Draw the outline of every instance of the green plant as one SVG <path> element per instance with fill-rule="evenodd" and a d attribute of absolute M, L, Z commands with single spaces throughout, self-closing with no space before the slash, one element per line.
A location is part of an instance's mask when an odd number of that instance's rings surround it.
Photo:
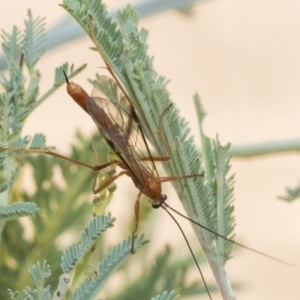
<path fill-rule="evenodd" d="M 64 296 L 68 298 L 77 299 L 85 298 L 93 299 L 103 284 L 121 261 L 130 253 L 130 240 L 126 239 L 110 251 L 101 248 L 98 238 L 102 238 L 102 232 L 113 225 L 113 220 L 108 216 L 100 214 L 88 221 L 92 208 L 87 199 L 90 194 L 93 172 L 78 167 L 70 168 L 70 162 L 60 160 L 50 157 L 39 156 L 35 158 L 28 157 L 28 152 L 37 152 L 47 150 L 45 137 L 40 134 L 35 135 L 30 142 L 28 137 L 20 138 L 20 132 L 24 120 L 34 108 L 43 101 L 64 82 L 62 70 L 67 72 L 70 79 L 85 67 L 80 67 L 75 71 L 66 64 L 56 69 L 55 81 L 52 88 L 42 96 L 38 98 L 39 72 L 35 66 L 44 51 L 44 38 L 43 19 L 34 19 L 30 13 L 24 34 L 15 28 L 12 34 L 3 33 L 3 46 L 8 61 L 10 76 L 9 80 L 1 74 L 1 81 L 4 91 L 1 95 L 2 124 L 1 139 L 2 150 L 0 160 L 4 171 L 1 183 L 1 188 L 2 226 L 2 242 L 6 247 L 1 256 L 1 271 L 7 279 L 0 283 L 3 287 L 15 290 L 30 284 L 26 270 L 36 261 L 47 261 L 32 267 L 30 273 L 36 287 L 33 289 L 27 288 L 20 293 L 9 292 L 13 300 L 29 297 L 36 299 L 50 299 L 50 287 L 45 287 L 45 279 L 52 273 L 47 282 L 53 287 L 61 274 L 62 281 L 54 295 L 64 294 L 69 285 L 63 283 L 65 278 L 60 269 L 59 260 L 61 249 L 57 241 L 67 232 L 88 222 L 81 234 L 81 242 L 73 245 L 63 254 L 61 267 L 64 273 L 75 272 L 74 279 L 70 288 L 73 293 Z M 138 30 L 138 16 L 129 5 L 118 14 L 118 27 L 108 16 L 104 5 L 97 0 L 81 1 L 65 0 L 62 6 L 73 16 L 95 43 L 95 49 L 104 59 L 108 67 L 124 86 L 135 106 L 147 137 L 160 155 L 166 154 L 161 141 L 156 132 L 160 114 L 170 103 L 169 94 L 166 89 L 166 80 L 156 74 L 152 67 L 152 59 L 147 55 L 146 30 Z M 174 185 L 189 217 L 227 237 L 233 238 L 234 220 L 232 214 L 233 186 L 233 176 L 228 176 L 229 168 L 229 145 L 222 147 L 217 139 L 214 143 L 204 135 L 201 125 L 205 115 L 196 94 L 195 101 L 198 114 L 203 148 L 203 153 L 201 157 L 189 135 L 189 129 L 185 120 L 179 117 L 179 112 L 174 107 L 163 121 L 164 136 L 172 151 L 172 158 L 165 166 L 168 174 L 197 174 L 204 168 L 201 164 L 202 158 L 205 162 L 205 179 L 177 181 Z M 175 264 L 169 261 L 170 251 L 167 247 L 164 252 L 157 255 L 157 268 L 151 266 L 149 273 L 138 276 L 146 279 L 143 285 L 138 278 L 117 294 L 116 299 L 132 299 L 132 287 L 138 287 L 143 298 L 147 299 L 156 294 L 158 290 L 172 289 L 175 285 L 179 286 L 176 276 L 167 277 L 162 284 L 156 273 L 163 264 L 165 274 L 174 274 L 176 268 L 181 278 L 185 278 L 192 260 L 180 260 Z M 194 225 L 195 231 L 213 271 L 222 294 L 231 296 L 232 292 L 223 268 L 226 261 L 230 258 L 231 244 L 222 240 Z M 33 166 L 36 191 L 33 195 L 21 191 L 16 180 L 20 173 L 20 167 L 25 161 Z M 92 164 L 95 157 L 88 150 L 88 142 L 78 133 L 78 143 L 73 147 L 70 158 Z M 17 221 L 6 223 L 7 219 L 16 219 L 24 215 L 37 215 L 31 221 L 35 230 L 30 241 L 23 238 L 24 226 Z M 102 138 L 97 136 L 89 139 L 103 158 L 108 156 L 108 150 Z M 90 269 L 87 264 L 95 249 L 101 253 L 108 252 L 97 268 Z M 203 291 L 196 283 L 188 284 L 181 280 L 180 292 L 184 294 L 193 294 Z M 62 188 L 53 181 L 53 174 L 57 165 L 60 169 L 67 186 Z M 100 193 L 99 198 L 103 201 L 110 201 L 114 188 Z M 176 299 L 174 292 L 164 292 L 158 299 Z M 142 237 L 136 238 L 136 250 L 145 243 Z M 23 73 L 26 66 L 29 76 L 29 84 L 25 85 L 25 78 Z M 21 199 L 27 202 L 16 208 L 12 203 Z M 8 151 L 4 148 L 23 148 L 21 152 Z M 108 174 L 101 174 L 100 182 L 107 179 Z M 9 257 L 15 257 L 14 263 L 8 264 Z M 104 275 L 99 268 L 104 266 L 107 270 Z M 126 264 L 123 264 L 123 273 L 126 274 Z M 41 211 L 37 214 L 37 205 Z M 15 277 L 21 278 L 17 283 Z M 5 291 L 1 296 L 5 297 Z"/>

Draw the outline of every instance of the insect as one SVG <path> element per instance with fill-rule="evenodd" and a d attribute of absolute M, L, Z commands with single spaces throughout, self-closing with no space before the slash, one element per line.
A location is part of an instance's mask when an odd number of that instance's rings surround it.
<path fill-rule="evenodd" d="M 115 160 L 106 164 L 96 167 L 98 171 L 111 163 L 115 163 L 124 170 L 114 176 L 106 183 L 98 188 L 93 187 L 93 192 L 96 194 L 103 190 L 109 184 L 122 175 L 127 175 L 132 179 L 139 192 L 135 205 L 136 219 L 136 230 L 138 222 L 139 201 L 142 194 L 146 195 L 149 199 L 150 204 L 155 208 L 162 206 L 166 199 L 166 195 L 162 194 L 161 183 L 171 181 L 179 180 L 185 178 L 202 177 L 204 173 L 180 176 L 159 177 L 154 161 L 166 161 L 170 159 L 170 151 L 161 133 L 161 124 L 164 116 L 170 106 L 165 109 L 160 117 L 158 134 L 159 134 L 168 151 L 168 156 L 162 157 L 153 157 L 150 152 L 136 113 L 132 105 L 119 89 L 117 83 L 107 76 L 99 76 L 95 84 L 96 87 L 93 92 L 91 98 L 77 83 L 69 82 L 65 73 L 67 84 L 67 90 L 71 97 L 91 116 L 100 132 L 112 150 L 116 153 L 120 160 Z"/>
<path fill-rule="evenodd" d="M 180 176 L 159 177 L 156 167 L 155 161 L 166 161 L 170 159 L 170 151 L 167 144 L 164 139 L 161 131 L 162 121 L 170 106 L 165 108 L 159 119 L 158 133 L 168 152 L 168 156 L 162 157 L 153 157 L 151 154 L 139 121 L 133 106 L 126 95 L 123 94 L 117 82 L 106 76 L 98 76 L 97 81 L 94 82 L 94 88 L 91 98 L 79 85 L 69 81 L 66 74 L 64 73 L 67 84 L 67 91 L 77 104 L 83 108 L 92 118 L 101 134 L 105 139 L 107 143 L 119 158 L 119 160 L 115 160 L 95 167 L 95 178 L 93 188 L 93 193 L 97 194 L 107 187 L 118 178 L 123 175 L 129 176 L 139 191 L 134 207 L 135 223 L 135 227 L 132 234 L 132 253 L 134 253 L 134 236 L 138 229 L 140 204 L 140 199 L 143 194 L 149 198 L 149 202 L 153 208 L 163 207 L 177 224 L 185 239 L 199 271 L 210 299 L 211 297 L 203 275 L 190 246 L 180 226 L 176 220 L 167 209 L 169 206 L 165 203 L 167 196 L 162 193 L 161 183 L 166 182 L 180 180 L 184 178 L 192 178 L 202 176 L 204 174 L 196 174 Z M 122 170 L 117 174 L 113 176 L 104 183 L 100 187 L 96 188 L 96 180 L 98 171 L 108 166 L 113 163 L 117 164 Z"/>

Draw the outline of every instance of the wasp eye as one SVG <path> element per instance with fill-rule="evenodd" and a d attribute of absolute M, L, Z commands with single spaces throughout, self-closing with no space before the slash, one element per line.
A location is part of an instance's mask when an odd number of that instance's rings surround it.
<path fill-rule="evenodd" d="M 156 209 L 162 206 L 165 201 L 166 201 L 167 197 L 166 195 L 162 195 L 162 196 L 158 202 L 152 204 L 152 208 Z"/>

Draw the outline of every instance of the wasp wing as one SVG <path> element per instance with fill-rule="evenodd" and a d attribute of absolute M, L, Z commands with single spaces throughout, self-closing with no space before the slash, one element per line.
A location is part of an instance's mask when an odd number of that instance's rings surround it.
<path fill-rule="evenodd" d="M 146 180 L 144 172 L 140 168 L 141 163 L 151 174 L 158 178 L 157 170 L 154 163 L 151 159 L 151 155 L 145 137 L 143 133 L 136 113 L 131 103 L 123 93 L 116 82 L 107 76 L 100 76 L 94 83 L 94 88 L 92 93 L 92 97 L 88 99 L 87 104 L 88 111 L 98 128 L 100 132 L 105 138 L 108 144 L 126 166 L 131 175 L 144 186 Z M 145 157 L 145 153 L 150 159 L 148 160 L 141 160 Z"/>

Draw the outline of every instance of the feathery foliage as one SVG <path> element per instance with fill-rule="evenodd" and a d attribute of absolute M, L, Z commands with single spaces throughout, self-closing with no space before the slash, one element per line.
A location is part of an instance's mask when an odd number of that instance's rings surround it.
<path fill-rule="evenodd" d="M 92 279 L 88 277 L 77 290 L 72 293 L 71 300 L 79 299 L 86 299 L 93 300 L 103 285 L 120 264 L 125 258 L 127 256 L 131 254 L 132 240 L 131 235 L 129 237 L 112 249 L 104 258 L 99 264 L 96 273 L 96 278 Z M 141 247 L 144 243 L 143 236 L 136 236 L 134 243 L 134 248 L 137 249 Z"/>
<path fill-rule="evenodd" d="M 46 93 L 39 97 L 39 93 L 40 71 L 35 67 L 38 61 L 46 49 L 46 37 L 44 29 L 45 22 L 43 18 L 34 18 L 29 10 L 28 18 L 25 22 L 25 30 L 22 31 L 14 27 L 11 34 L 3 30 L 1 35 L 2 41 L 2 48 L 6 58 L 9 68 L 9 74 L 6 76 L 0 72 L 0 81 L 3 91 L 0 95 L 0 137 L 2 146 L 11 147 L 42 149 L 46 148 L 45 143 L 45 138 L 40 134 L 36 134 L 30 143 L 30 137 L 20 137 L 21 130 L 24 122 L 30 113 L 59 87 L 64 83 L 63 77 L 56 72 L 55 80 L 52 87 Z M 8 195 L 11 187 L 18 175 L 20 164 L 15 162 L 14 158 L 9 158 L 6 151 L 1 150 L 0 155 L 0 167 L 5 169 L 1 182 L 1 201 L 0 205 L 4 206 L 8 204 Z M 61 72 L 61 68 L 67 69 L 68 65 L 64 64 L 57 69 Z M 77 74 L 78 70 L 74 71 L 71 67 L 71 77 Z M 24 74 L 27 70 L 30 78 L 26 78 Z M 20 157 L 20 154 L 15 153 L 15 158 Z M 84 67 L 82 66 L 79 71 Z"/>
<path fill-rule="evenodd" d="M 113 226 L 114 218 L 113 220 L 109 214 L 107 217 L 100 216 L 93 219 L 91 221 L 84 229 L 81 234 L 81 240 L 79 243 L 75 244 L 70 247 L 63 253 L 62 258 L 62 268 L 63 272 L 68 273 L 72 270 L 75 265 L 83 258 L 83 256 L 87 254 L 95 244 L 100 235 L 107 229 Z"/>
<path fill-rule="evenodd" d="M 17 218 L 27 216 L 31 216 L 35 215 L 38 211 L 39 210 L 36 204 L 34 203 L 14 203 L 11 205 L 0 208 L 0 222 L 5 222 L 17 219 Z"/>
<path fill-rule="evenodd" d="M 286 195 L 278 197 L 280 198 L 278 199 L 284 200 L 288 202 L 292 202 L 300 198 L 300 184 L 294 188 L 286 188 Z"/>
<path fill-rule="evenodd" d="M 124 10 L 118 12 L 117 18 L 118 24 L 109 17 L 102 2 L 97 0 L 76 1 L 64 0 L 62 6 L 72 15 L 94 42 L 96 51 L 100 54 L 113 77 L 121 82 L 136 108 L 144 132 L 159 154 L 166 156 L 167 152 L 161 139 L 157 132 L 159 118 L 164 108 L 168 107 L 171 102 L 166 86 L 167 81 L 156 73 L 152 66 L 152 58 L 147 55 L 147 31 L 143 29 L 138 30 L 138 23 L 139 17 L 129 4 Z M 228 145 L 223 148 L 204 137 L 202 133 L 206 153 L 203 155 L 206 169 L 205 178 L 196 178 L 192 180 L 181 180 L 173 183 L 189 217 L 214 230 L 219 230 L 228 238 L 233 237 L 234 221 L 232 215 L 233 186 L 232 188 L 233 177 L 228 174 L 229 166 Z M 165 142 L 170 146 L 171 160 L 164 165 L 168 174 L 173 175 L 199 174 L 203 168 L 199 154 L 189 133 L 187 122 L 179 116 L 178 110 L 173 106 L 166 114 L 163 120 L 163 131 Z M 221 242 L 205 230 L 195 227 L 195 231 L 215 274 L 219 285 L 223 285 L 228 283 L 223 267 L 230 254 L 231 247 L 228 242 Z"/>
<path fill-rule="evenodd" d="M 233 175 L 229 176 L 228 173 L 230 169 L 230 155 L 229 151 L 230 145 L 228 144 L 223 148 L 217 138 L 215 142 L 210 140 L 204 135 L 202 124 L 206 115 L 200 102 L 199 96 L 195 95 L 194 100 L 198 118 L 200 135 L 203 147 L 202 149 L 203 153 L 203 158 L 205 165 L 206 174 L 209 191 L 207 195 L 207 200 L 214 209 L 209 217 L 212 219 L 214 226 L 209 228 L 230 239 L 234 239 L 233 231 L 235 223 L 232 213 L 233 213 L 233 183 L 234 177 Z M 219 261 L 223 266 L 230 257 L 230 253 L 232 248 L 232 243 L 224 240 L 210 233 L 212 240 L 217 240 L 217 250 L 219 257 Z"/>
<path fill-rule="evenodd" d="M 161 295 L 159 295 L 156 297 L 151 298 L 151 300 L 174 300 L 179 298 L 180 296 L 175 294 L 175 292 L 173 291 L 169 292 L 171 293 L 165 292 Z"/>
<path fill-rule="evenodd" d="M 38 262 L 30 268 L 29 272 L 34 282 L 35 286 L 35 288 L 26 287 L 21 293 L 9 290 L 10 298 L 14 300 L 28 299 L 37 300 L 49 300 L 50 298 L 50 288 L 49 286 L 45 287 L 45 281 L 51 274 L 50 267 L 45 260 L 42 265 Z"/>
<path fill-rule="evenodd" d="M 91 211 L 91 206 L 84 200 L 90 195 L 93 172 L 77 167 L 75 171 L 70 168 L 70 161 L 58 161 L 52 157 L 27 157 L 29 153 L 39 153 L 48 151 L 45 138 L 42 134 L 35 135 L 31 142 L 28 137 L 20 137 L 20 131 L 24 121 L 30 113 L 64 82 L 62 70 L 66 71 L 70 79 L 86 66 L 74 70 L 65 64 L 56 69 L 54 84 L 46 93 L 39 97 L 39 84 L 40 74 L 35 66 L 45 50 L 43 45 L 45 41 L 44 22 L 41 18 L 33 19 L 30 12 L 24 33 L 15 28 L 12 34 L 3 33 L 4 47 L 10 68 L 10 78 L 0 75 L 1 84 L 5 91 L 0 97 L 1 103 L 1 141 L 0 162 L 6 171 L 0 186 L 2 203 L 8 204 L 8 196 L 24 162 L 29 162 L 33 168 L 36 191 L 32 195 L 22 191 L 12 194 L 12 202 L 21 197 L 25 202 L 32 201 L 37 202 L 41 212 L 31 221 L 35 230 L 30 240 L 23 238 L 24 227 L 19 223 L 13 227 L 6 226 L 2 236 L 8 249 L 14 246 L 8 239 L 12 237 L 22 243 L 22 247 L 16 246 L 10 254 L 15 256 L 19 266 L 15 269 L 8 266 L 2 269 L 8 274 L 7 281 L 0 284 L 18 289 L 18 283 L 12 280 L 22 270 L 36 261 L 47 260 L 52 270 L 52 278 L 48 280 L 50 286 L 54 286 L 61 274 L 58 258 L 61 252 L 61 245 L 57 242 L 71 229 L 75 219 L 77 226 L 84 224 Z M 123 85 L 136 108 L 143 130 L 159 154 L 164 155 L 168 154 L 163 142 L 157 133 L 159 119 L 162 112 L 171 102 L 166 86 L 167 81 L 152 69 L 152 58 L 147 55 L 147 30 L 138 30 L 138 16 L 129 5 L 118 14 L 118 25 L 108 16 L 105 6 L 98 0 L 75 1 L 65 0 L 62 5 L 79 23 L 95 43 L 95 50 L 99 52 L 111 72 Z M 232 177 L 227 177 L 229 169 L 228 145 L 223 148 L 203 136 L 207 147 L 206 158 L 208 172 L 203 179 L 183 180 L 173 183 L 189 216 L 204 225 L 215 230 L 219 230 L 225 235 L 231 237 L 234 223 L 231 215 L 232 209 Z M 69 288 L 74 292 L 70 297 L 93 299 L 110 276 L 129 253 L 131 248 L 130 238 L 119 244 L 109 252 L 98 266 L 95 279 L 85 270 L 91 255 L 89 250 L 94 249 L 95 241 L 89 234 L 93 232 L 98 239 L 103 229 L 87 226 L 87 232 L 81 234 L 81 242 L 70 247 L 63 255 L 63 271 L 70 271 L 75 265 L 75 280 Z M 168 173 L 172 175 L 200 174 L 203 168 L 199 154 L 189 134 L 187 122 L 179 116 L 178 110 L 173 106 L 167 112 L 163 119 L 164 139 L 170 147 L 172 158 L 165 166 Z M 224 277 L 223 265 L 230 256 L 230 246 L 195 226 L 197 235 L 213 268 L 217 281 L 229 282 Z M 83 137 L 78 135 L 78 148 L 73 148 L 71 158 L 88 163 L 93 155 L 88 151 Z M 25 289 L 27 294 L 34 299 L 47 299 L 50 287 L 46 287 L 42 291 Z M 62 187 L 52 179 L 57 165 L 68 187 Z M 108 150 L 101 138 L 97 137 L 97 145 L 104 157 L 108 157 Z M 187 261 L 175 266 L 183 278 L 188 273 Z M 165 292 L 153 299 L 176 299 L 174 293 Z M 114 188 L 99 194 L 102 200 L 111 199 Z M 199 290 L 193 285 L 182 284 L 181 289 L 185 292 Z M 25 85 L 26 79 L 22 72 L 25 65 L 29 72 L 29 83 Z M 27 277 L 23 270 L 20 282 L 24 285 L 29 284 Z M 176 276 L 168 279 L 168 290 L 172 289 L 171 284 L 176 283 Z M 136 249 L 144 243 L 141 238 L 135 239 Z M 151 287 L 158 286 L 160 278 L 154 277 Z M 36 272 L 42 277 L 33 280 L 44 284 L 42 272 Z M 164 258 L 166 265 L 166 273 L 173 265 Z M 106 180 L 108 175 L 103 175 L 99 178 L 100 183 Z M 3 261 L 9 254 L 4 251 Z M 38 250 L 30 252 L 32 245 Z M 147 295 L 142 290 L 141 295 Z M 126 268 L 122 271 L 126 274 Z"/>

